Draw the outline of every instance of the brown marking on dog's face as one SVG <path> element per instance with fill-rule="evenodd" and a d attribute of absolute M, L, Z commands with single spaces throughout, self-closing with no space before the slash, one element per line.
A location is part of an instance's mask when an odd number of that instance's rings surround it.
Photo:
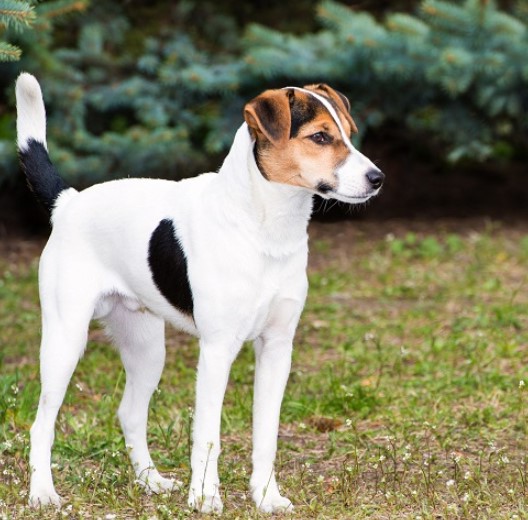
<path fill-rule="evenodd" d="M 291 110 L 290 104 L 292 96 L 290 90 L 268 90 L 263 93 L 245 105 L 244 112 L 244 116 L 247 123 L 253 136 L 258 142 L 267 141 L 276 145 L 283 144 L 290 132 L 291 120 L 290 112 Z"/>
<path fill-rule="evenodd" d="M 265 177 L 271 181 L 303 187 L 323 193 L 335 189 L 337 184 L 336 171 L 344 163 L 351 152 L 335 120 L 323 103 L 311 94 L 294 89 L 268 90 L 248 103 L 245 108 L 244 115 L 253 137 L 256 141 L 256 156 L 258 165 Z M 348 111 L 349 105 L 345 97 L 325 85 L 312 85 L 305 88 L 325 98 L 334 109 L 347 136 L 358 130 Z"/>

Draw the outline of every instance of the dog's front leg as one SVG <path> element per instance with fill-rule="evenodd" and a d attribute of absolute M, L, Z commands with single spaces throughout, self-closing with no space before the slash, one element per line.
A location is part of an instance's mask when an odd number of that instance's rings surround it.
<path fill-rule="evenodd" d="M 281 495 L 275 478 L 274 463 L 276 454 L 281 404 L 291 365 L 292 343 L 304 300 L 285 299 L 276 305 L 270 317 L 268 326 L 261 336 L 254 342 L 256 360 L 253 414 L 253 468 L 250 484 L 253 500 L 259 509 L 266 512 L 278 512 L 293 509 L 291 501 Z"/>
<path fill-rule="evenodd" d="M 261 510 L 269 513 L 287 510 L 292 508 L 292 504 L 289 499 L 281 495 L 275 478 L 274 463 L 276 453 L 279 424 L 280 408 L 290 369 L 292 346 L 291 340 L 284 340 L 279 338 L 270 340 L 259 338 L 255 342 L 256 365 L 253 416 L 253 453 L 252 457 L 253 469 L 250 484 L 253 499 L 257 507 Z"/>
<path fill-rule="evenodd" d="M 195 414 L 193 432 L 193 445 L 191 458 L 192 474 L 189 496 L 189 505 L 196 510 L 207 513 L 222 511 L 223 505 L 220 496 L 217 463 L 220 452 L 220 434 L 221 410 L 226 387 L 232 362 L 241 346 L 216 342 L 212 343 L 201 340 L 200 345 L 200 353 L 198 365 Z"/>

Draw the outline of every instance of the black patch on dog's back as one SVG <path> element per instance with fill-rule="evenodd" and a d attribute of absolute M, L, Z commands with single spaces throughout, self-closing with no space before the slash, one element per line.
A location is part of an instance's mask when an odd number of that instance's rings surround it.
<path fill-rule="evenodd" d="M 70 187 L 59 175 L 51 161 L 47 151 L 42 143 L 34 139 L 30 138 L 27 143 L 26 150 L 19 150 L 19 158 L 29 187 L 36 197 L 44 206 L 51 213 L 57 198 L 62 191 Z"/>
<path fill-rule="evenodd" d="M 164 218 L 159 224 L 152 234 L 149 243 L 148 261 L 154 282 L 161 293 L 172 305 L 182 312 L 192 316 L 193 312 L 193 299 L 187 271 L 187 260 L 180 242 L 176 234 L 176 230 L 172 220 Z"/>

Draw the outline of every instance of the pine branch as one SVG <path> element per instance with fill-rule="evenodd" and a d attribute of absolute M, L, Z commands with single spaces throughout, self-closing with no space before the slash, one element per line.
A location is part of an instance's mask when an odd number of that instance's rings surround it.
<path fill-rule="evenodd" d="M 58 0 L 56 1 L 48 2 L 40 4 L 37 6 L 36 10 L 39 17 L 43 17 L 47 19 L 54 19 L 61 16 L 75 12 L 80 12 L 85 10 L 88 6 L 88 0 Z"/>
<path fill-rule="evenodd" d="M 341 26 L 344 20 L 348 20 L 353 14 L 352 9 L 331 0 L 324 0 L 317 6 L 317 17 L 324 26 L 330 28 L 337 28 Z"/>
<path fill-rule="evenodd" d="M 424 38 L 428 36 L 430 32 L 430 28 L 425 23 L 413 16 L 402 13 L 395 13 L 388 16 L 386 20 L 386 25 L 389 30 L 413 37 Z"/>
<path fill-rule="evenodd" d="M 28 26 L 35 20 L 35 13 L 32 6 L 28 2 L 15 0 L 0 0 L 0 22 L 7 27 L 13 26 L 17 31 Z"/>
<path fill-rule="evenodd" d="M 12 45 L 5 42 L 0 42 L 0 62 L 16 61 L 20 59 L 21 54 L 21 50 L 17 47 Z"/>

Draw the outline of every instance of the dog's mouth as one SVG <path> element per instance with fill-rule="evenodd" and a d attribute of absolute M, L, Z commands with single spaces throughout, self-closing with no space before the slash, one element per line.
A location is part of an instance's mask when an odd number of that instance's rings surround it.
<path fill-rule="evenodd" d="M 324 191 L 318 189 L 317 192 L 322 198 L 327 199 L 334 199 L 343 202 L 351 204 L 358 204 L 363 203 L 367 201 L 371 198 L 379 194 L 380 189 L 377 189 L 370 192 L 358 195 L 349 195 L 343 194 L 338 192 L 332 188 L 329 189 Z"/>

